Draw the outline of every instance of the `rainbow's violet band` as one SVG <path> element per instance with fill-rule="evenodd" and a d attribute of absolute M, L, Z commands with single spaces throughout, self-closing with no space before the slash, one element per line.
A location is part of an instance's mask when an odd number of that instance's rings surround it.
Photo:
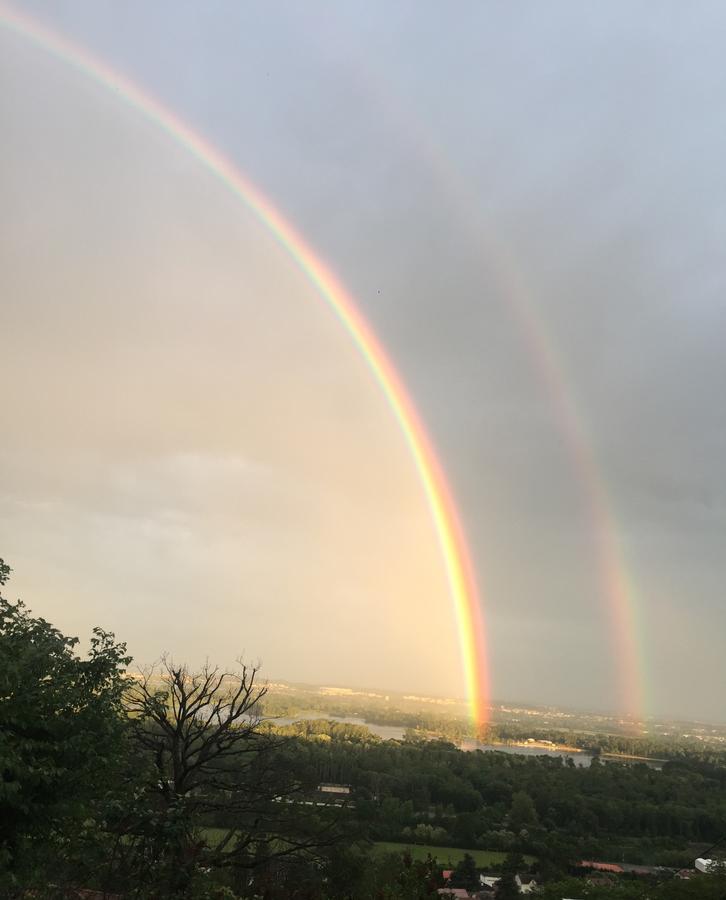
<path fill-rule="evenodd" d="M 490 716 L 489 677 L 483 618 L 473 567 L 461 524 L 441 466 L 418 414 L 393 364 L 348 292 L 268 200 L 226 158 L 159 102 L 84 49 L 26 15 L 0 3 L 0 25 L 18 34 L 101 84 L 146 117 L 184 147 L 241 199 L 295 261 L 337 317 L 362 355 L 381 389 L 403 434 L 418 473 L 433 519 L 455 608 L 465 682 L 472 720 L 477 725 L 484 725 Z"/>

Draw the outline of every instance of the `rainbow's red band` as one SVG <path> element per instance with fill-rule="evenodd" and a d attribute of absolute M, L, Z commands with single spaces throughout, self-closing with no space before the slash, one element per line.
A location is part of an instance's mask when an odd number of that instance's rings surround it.
<path fill-rule="evenodd" d="M 101 84 L 150 120 L 181 144 L 238 196 L 275 237 L 313 284 L 343 325 L 367 363 L 385 396 L 405 438 L 422 484 L 435 526 L 455 608 L 466 687 L 472 719 L 478 725 L 486 724 L 489 716 L 489 679 L 483 619 L 473 567 L 461 524 L 441 466 L 416 410 L 393 364 L 348 292 L 268 200 L 224 156 L 156 100 L 84 49 L 25 15 L 0 4 L 0 25 L 18 34 Z"/>

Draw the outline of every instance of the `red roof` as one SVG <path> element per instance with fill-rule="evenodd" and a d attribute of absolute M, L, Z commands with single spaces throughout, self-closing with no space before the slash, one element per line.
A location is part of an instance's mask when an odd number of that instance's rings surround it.
<path fill-rule="evenodd" d="M 579 865 L 584 868 L 591 868 L 595 870 L 600 871 L 623 874 L 624 870 L 619 865 L 615 864 L 592 861 L 582 861 Z"/>

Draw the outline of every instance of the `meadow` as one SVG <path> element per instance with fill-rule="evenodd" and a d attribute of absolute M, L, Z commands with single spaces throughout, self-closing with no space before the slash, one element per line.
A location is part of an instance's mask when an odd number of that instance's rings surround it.
<path fill-rule="evenodd" d="M 507 853 L 496 851 L 456 848 L 440 846 L 411 844 L 406 844 L 395 842 L 383 841 L 374 843 L 376 853 L 400 853 L 406 851 L 410 853 L 413 859 L 424 860 L 430 855 L 443 865 L 453 867 L 464 858 L 467 853 L 474 858 L 477 868 L 487 868 L 501 866 Z M 534 857 L 524 856 L 525 861 L 530 864 L 534 861 Z"/>

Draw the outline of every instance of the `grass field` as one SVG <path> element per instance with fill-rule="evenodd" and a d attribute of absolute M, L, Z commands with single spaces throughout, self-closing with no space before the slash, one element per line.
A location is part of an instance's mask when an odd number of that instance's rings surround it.
<path fill-rule="evenodd" d="M 400 853 L 407 849 L 414 859 L 425 860 L 429 854 L 444 866 L 450 865 L 454 866 L 468 853 L 473 857 L 477 866 L 481 868 L 499 866 L 505 858 L 506 854 L 498 851 L 479 850 L 427 845 L 420 845 L 390 842 L 375 842 L 374 847 L 374 853 Z M 202 833 L 212 847 L 216 845 L 226 833 L 226 829 L 214 828 L 205 828 Z M 535 858 L 525 855 L 525 860 L 529 865 Z"/>
<path fill-rule="evenodd" d="M 209 827 L 201 830 L 203 838 L 206 840 L 211 847 L 215 847 L 227 833 L 227 829 Z"/>
<path fill-rule="evenodd" d="M 455 865 L 463 858 L 465 853 L 469 853 L 474 859 L 478 867 L 487 867 L 500 865 L 505 858 L 506 854 L 498 851 L 476 850 L 426 845 L 412 845 L 389 842 L 375 842 L 376 852 L 401 852 L 408 849 L 414 859 L 425 859 L 429 854 L 444 865 L 448 864 Z M 525 857 L 526 862 L 531 864 L 533 857 Z"/>

